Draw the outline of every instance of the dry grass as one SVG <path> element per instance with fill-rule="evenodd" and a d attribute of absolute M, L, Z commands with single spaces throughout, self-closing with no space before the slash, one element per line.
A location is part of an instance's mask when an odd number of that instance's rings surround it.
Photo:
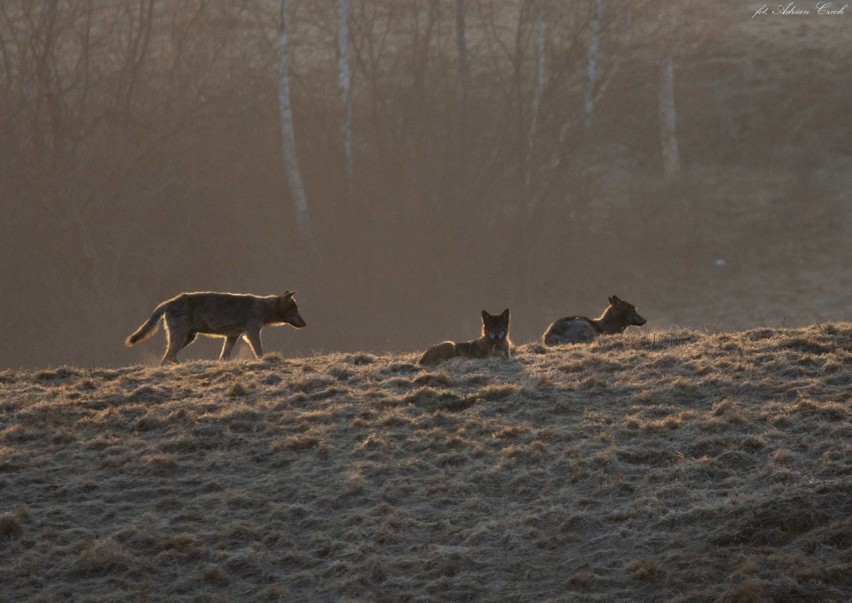
<path fill-rule="evenodd" d="M 58 369 L 0 373 L 0 579 L 3 600 L 376 600 L 399 601 L 490 600 L 849 600 L 852 596 L 852 323 L 835 323 L 800 329 L 765 329 L 716 334 L 680 330 L 607 338 L 590 345 L 545 349 L 536 344 L 521 347 L 512 362 L 455 360 L 430 371 L 414 366 L 415 355 L 341 354 L 292 360 L 273 355 L 260 362 L 191 362 L 172 369 L 133 367 L 105 370 Z"/>

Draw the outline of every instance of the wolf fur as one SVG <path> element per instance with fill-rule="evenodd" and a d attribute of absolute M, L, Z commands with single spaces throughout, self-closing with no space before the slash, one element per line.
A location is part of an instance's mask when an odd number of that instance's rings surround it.
<path fill-rule="evenodd" d="M 509 340 L 510 310 L 506 309 L 499 315 L 492 315 L 482 310 L 482 330 L 480 338 L 466 342 L 460 342 L 446 341 L 428 348 L 418 360 L 419 365 L 434 365 L 454 357 L 475 358 L 485 358 L 496 355 L 500 355 L 507 359 L 511 357 L 511 341 Z"/>
<path fill-rule="evenodd" d="M 125 343 L 129 347 L 155 334 L 162 318 L 166 328 L 167 349 L 159 365 L 178 362 L 177 355 L 179 351 L 193 342 L 198 334 L 226 338 L 220 356 L 221 360 L 228 359 L 234 346 L 241 336 L 245 339 L 258 359 L 263 355 L 260 331 L 263 327 L 287 324 L 302 329 L 306 324 L 300 315 L 294 296 L 295 291 L 288 291 L 281 295 L 261 296 L 246 294 L 207 292 L 183 293 L 158 305 L 148 320 L 126 339 Z"/>
<path fill-rule="evenodd" d="M 643 326 L 647 321 L 639 315 L 635 306 L 613 295 L 608 298 L 609 305 L 598 319 L 592 319 L 582 316 L 565 317 L 553 322 L 544 333 L 542 338 L 544 345 L 557 345 L 569 343 L 578 343 L 591 341 L 602 334 L 610 334 L 621 333 L 629 326 Z"/>

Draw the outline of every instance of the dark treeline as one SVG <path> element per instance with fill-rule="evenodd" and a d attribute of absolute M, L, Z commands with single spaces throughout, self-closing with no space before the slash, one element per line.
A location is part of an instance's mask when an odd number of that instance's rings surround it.
<path fill-rule="evenodd" d="M 251 0 L 0 0 L 0 201 L 2 205 L 2 301 L 4 343 L 0 365 L 123 364 L 162 353 L 160 342 L 126 352 L 121 342 L 161 300 L 184 290 L 225 290 L 268 294 L 296 288 L 308 330 L 268 330 L 266 349 L 305 354 L 318 350 L 413 350 L 443 338 L 476 336 L 480 310 L 512 309 L 515 340 L 535 338 L 551 320 L 569 312 L 594 312 L 613 292 L 637 303 L 658 326 L 673 318 L 701 320 L 672 311 L 684 289 L 706 286 L 715 256 L 761 236 L 773 237 L 810 211 L 821 219 L 836 208 L 825 202 L 815 171 L 838 152 L 849 156 L 850 120 L 843 120 L 843 60 L 815 64 L 808 79 L 764 56 L 746 44 L 731 46 L 732 30 L 752 15 L 684 2 L 420 0 L 291 1 L 285 8 L 287 68 L 299 172 L 307 198 L 308 225 L 297 219 L 282 143 L 280 2 Z M 756 221 L 745 210 L 756 191 L 755 172 L 764 175 L 773 222 Z"/>

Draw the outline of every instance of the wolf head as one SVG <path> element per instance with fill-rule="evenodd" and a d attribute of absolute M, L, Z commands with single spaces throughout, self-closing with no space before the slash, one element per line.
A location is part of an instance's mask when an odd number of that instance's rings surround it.
<path fill-rule="evenodd" d="M 483 321 L 482 333 L 488 340 L 494 342 L 506 340 L 509 334 L 510 314 L 510 310 L 506 309 L 499 315 L 492 315 L 484 310 L 482 312 L 482 323 Z"/>
<path fill-rule="evenodd" d="M 297 304 L 294 298 L 296 291 L 287 291 L 279 296 L 278 315 L 281 322 L 289 324 L 297 328 L 301 328 L 307 325 L 304 319 L 300 316 Z"/>
<path fill-rule="evenodd" d="M 627 302 L 620 299 L 617 296 L 613 295 L 608 298 L 611 309 L 619 319 L 624 326 L 641 326 L 646 323 L 646 319 L 639 315 L 635 306 Z"/>

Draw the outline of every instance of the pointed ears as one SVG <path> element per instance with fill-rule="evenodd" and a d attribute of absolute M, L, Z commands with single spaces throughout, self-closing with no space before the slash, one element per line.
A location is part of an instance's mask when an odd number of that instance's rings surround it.
<path fill-rule="evenodd" d="M 510 316 L 510 309 L 506 308 L 502 313 L 501 316 L 504 317 L 509 318 Z"/>
<path fill-rule="evenodd" d="M 617 304 L 621 303 L 621 300 L 615 295 L 613 295 L 608 298 L 608 300 L 611 305 L 617 305 Z"/>
<path fill-rule="evenodd" d="M 287 291 L 284 293 L 280 295 L 280 297 L 285 298 L 291 298 L 295 295 L 296 291 L 295 290 L 293 291 Z"/>

